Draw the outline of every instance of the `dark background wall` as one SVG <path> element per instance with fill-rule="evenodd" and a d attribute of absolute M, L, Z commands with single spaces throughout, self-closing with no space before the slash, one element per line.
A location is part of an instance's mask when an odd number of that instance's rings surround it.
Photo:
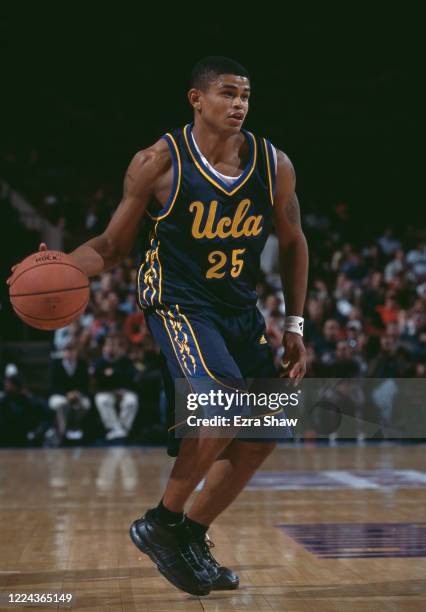
<path fill-rule="evenodd" d="M 85 180 L 92 189 L 100 181 L 109 183 L 118 194 L 126 165 L 135 151 L 155 141 L 163 132 L 192 118 L 186 99 L 190 67 L 206 54 L 229 55 L 246 65 L 252 76 L 253 99 L 246 127 L 268 137 L 290 155 L 296 167 L 302 206 L 327 209 L 343 198 L 372 223 L 392 220 L 399 224 L 408 214 L 411 219 L 422 199 L 419 130 L 421 110 L 417 90 L 421 77 L 420 16 L 413 13 L 412 6 L 401 4 L 397 7 L 344 3 L 322 6 L 313 12 L 306 2 L 297 13 L 286 5 L 257 5 L 255 14 L 243 5 L 186 5 L 174 10 L 163 4 L 153 16 L 144 4 L 138 12 L 131 5 L 85 7 L 69 3 L 39 4 L 29 7 L 20 6 L 3 14 L 1 21 L 1 151 L 37 149 L 45 162 L 61 168 L 68 180 Z"/>

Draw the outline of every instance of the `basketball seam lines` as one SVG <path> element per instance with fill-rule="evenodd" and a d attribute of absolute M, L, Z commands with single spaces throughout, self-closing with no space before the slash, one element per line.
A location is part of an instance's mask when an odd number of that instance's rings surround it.
<path fill-rule="evenodd" d="M 74 265 L 64 262 L 54 261 L 50 261 L 41 264 L 43 266 L 45 265 L 58 264 L 70 267 L 75 269 L 78 271 L 82 274 L 84 274 L 84 273 L 81 269 Z M 40 264 L 39 264 L 35 264 L 28 268 L 27 268 L 20 273 L 14 280 L 10 287 L 11 288 L 20 277 L 24 274 L 30 270 L 31 270 L 40 266 Z M 20 265 L 19 263 L 18 266 Z"/>
<path fill-rule="evenodd" d="M 32 293 L 28 293 L 10 294 L 10 297 L 14 298 L 15 297 L 34 296 L 39 295 L 43 295 L 53 293 L 57 293 L 78 290 L 90 287 L 88 283 L 87 285 L 76 287 L 60 289 L 52 289 L 48 291 L 44 291 Z"/>
<path fill-rule="evenodd" d="M 31 319 L 48 322 L 49 321 L 54 321 L 64 319 L 68 319 L 68 318 L 73 316 L 81 310 L 83 309 L 83 310 L 87 307 L 88 301 L 83 305 L 85 306 L 81 306 L 76 310 L 66 315 L 59 317 L 54 317 L 42 318 L 27 314 L 15 305 L 13 303 L 13 308 L 21 314 L 26 317 Z"/>

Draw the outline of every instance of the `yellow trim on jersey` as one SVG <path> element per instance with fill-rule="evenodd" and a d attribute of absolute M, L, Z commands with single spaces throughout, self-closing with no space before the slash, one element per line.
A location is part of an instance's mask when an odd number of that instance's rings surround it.
<path fill-rule="evenodd" d="M 154 305 L 154 298 L 157 293 L 157 289 L 154 282 L 158 278 L 158 300 L 159 304 L 162 304 L 162 268 L 159 256 L 159 252 L 160 242 L 158 241 L 155 249 L 153 249 L 153 243 L 157 238 L 157 222 L 152 232 L 152 236 L 149 248 L 146 253 L 145 260 L 139 267 L 137 279 L 138 283 L 138 298 L 139 306 L 143 309 L 140 296 L 141 286 L 141 274 L 143 266 L 149 262 L 149 266 L 144 273 L 143 283 L 145 287 L 143 292 L 142 297 L 148 307 L 150 298 L 151 305 Z M 155 259 L 158 263 L 158 275 L 155 267 Z M 147 294 L 150 289 L 152 292 L 151 296 L 148 298 Z"/>
<path fill-rule="evenodd" d="M 156 309 L 156 313 L 162 318 L 166 331 L 168 335 L 174 352 L 178 363 L 186 379 L 188 377 L 187 376 L 184 369 L 182 364 L 180 361 L 178 353 L 177 353 L 173 338 L 168 327 L 166 318 L 164 314 L 160 309 Z"/>
<path fill-rule="evenodd" d="M 197 370 L 197 364 L 195 359 L 191 352 L 191 349 L 188 342 L 188 334 L 183 330 L 182 325 L 182 321 L 175 317 L 175 316 L 169 307 L 167 314 L 175 336 L 175 341 L 179 349 L 182 358 L 182 362 L 184 366 L 190 375 L 195 377 L 195 374 Z M 188 357 L 191 363 L 192 367 L 192 373 L 190 368 L 187 363 L 186 357 Z M 183 337 L 183 341 L 179 339 L 179 333 L 181 333 Z"/>
<path fill-rule="evenodd" d="M 174 138 L 170 133 L 165 133 L 170 139 L 174 148 L 176 154 L 178 166 L 178 177 L 175 192 L 173 196 L 173 199 L 166 212 L 161 215 L 157 216 L 151 215 L 147 209 L 146 212 L 151 219 L 158 222 L 168 216 L 172 210 L 177 198 L 180 189 L 181 179 L 181 161 L 179 151 L 176 142 Z"/>
<path fill-rule="evenodd" d="M 160 261 L 159 256 L 160 241 L 158 241 L 157 250 L 156 248 L 156 253 L 155 253 L 159 268 L 159 287 L 158 300 L 161 305 L 162 303 L 162 269 Z"/>
<path fill-rule="evenodd" d="M 137 298 L 139 306 L 142 310 L 144 308 L 141 302 L 140 295 L 140 276 L 143 263 L 139 266 L 137 277 Z"/>
<path fill-rule="evenodd" d="M 266 161 L 268 177 L 269 187 L 269 191 L 272 205 L 274 205 L 274 200 L 272 184 L 271 170 L 270 169 L 271 167 L 269 153 L 267 143 L 265 138 L 263 138 L 264 146 L 265 147 Z"/>
<path fill-rule="evenodd" d="M 178 363 L 190 387 L 191 391 L 193 391 L 193 388 L 191 384 L 190 380 L 186 374 L 184 369 L 179 359 L 179 357 L 176 350 L 173 339 L 167 325 L 167 321 L 166 318 L 162 312 L 158 309 L 156 309 L 156 313 L 162 318 L 164 326 L 168 335 L 174 352 Z M 181 423 L 179 423 L 168 429 L 170 430 L 183 423 L 184 421 Z"/>
<path fill-rule="evenodd" d="M 149 259 L 150 255 L 151 248 L 147 250 L 145 257 L 145 261 L 142 262 L 139 267 L 137 277 L 137 295 L 139 306 L 142 310 L 146 307 L 142 305 L 141 298 L 141 275 L 142 269 L 145 263 L 147 263 L 148 259 Z M 152 245 L 153 239 L 152 237 L 150 248 Z M 144 293 L 144 295 L 147 289 L 148 288 L 145 288 Z M 143 295 L 144 299 L 146 298 Z M 144 281 L 145 283 L 145 278 Z"/>
<path fill-rule="evenodd" d="M 189 128 L 189 124 L 187 124 L 184 129 L 183 132 L 187 148 L 196 166 L 203 176 L 210 182 L 228 196 L 232 196 L 245 184 L 252 174 L 255 168 L 257 160 L 257 146 L 256 139 L 252 133 L 247 132 L 252 139 L 254 149 L 253 150 L 253 161 L 252 166 L 244 180 L 232 191 L 228 191 L 221 186 L 215 179 L 205 172 L 205 171 L 198 162 L 193 153 L 189 144 L 187 133 L 187 129 Z"/>
<path fill-rule="evenodd" d="M 153 249 L 153 242 L 154 238 L 152 238 L 150 248 L 147 252 L 146 258 L 145 262 L 149 262 L 149 266 L 144 275 L 143 282 L 145 286 L 142 297 L 145 302 L 149 305 L 147 297 L 147 293 L 150 289 L 153 295 L 155 294 L 155 290 L 154 285 L 153 278 L 155 275 L 154 261 L 155 255 L 155 249 Z M 152 298 L 151 303 L 152 305 Z"/>
<path fill-rule="evenodd" d="M 198 342 L 194 331 L 186 315 L 180 312 L 179 304 L 175 306 L 179 314 L 186 322 L 189 328 L 195 344 L 201 361 L 204 368 L 209 377 L 222 386 L 233 390 L 234 391 L 241 391 L 241 389 L 237 389 L 225 384 L 216 378 L 207 366 L 203 356 Z"/>

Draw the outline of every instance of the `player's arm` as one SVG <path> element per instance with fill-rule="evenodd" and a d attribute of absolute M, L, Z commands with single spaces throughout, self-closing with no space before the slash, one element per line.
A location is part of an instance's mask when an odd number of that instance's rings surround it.
<path fill-rule="evenodd" d="M 282 151 L 277 151 L 277 169 L 276 192 L 274 200 L 274 217 L 277 236 L 279 243 L 280 270 L 286 307 L 286 317 L 294 316 L 302 317 L 306 295 L 308 275 L 308 250 L 306 240 L 301 227 L 299 204 L 295 189 L 296 181 L 294 169 L 288 157 Z M 306 370 L 306 354 L 301 335 L 290 331 L 285 331 L 283 341 L 285 352 L 284 361 L 287 375 L 292 378 L 301 378 Z"/>
<path fill-rule="evenodd" d="M 108 269 L 117 265 L 126 257 L 132 248 L 136 238 L 141 220 L 151 196 L 155 193 L 158 183 L 164 188 L 163 183 L 167 183 L 167 173 L 172 163 L 168 147 L 165 141 L 161 139 L 151 147 L 137 153 L 132 160 L 126 172 L 122 199 L 104 232 L 81 245 L 70 254 L 76 261 L 81 270 L 89 276 L 97 275 Z M 40 243 L 39 251 L 45 251 L 49 247 L 44 243 Z M 11 283 L 12 275 L 7 279 L 7 284 Z M 19 264 L 12 267 L 13 272 Z"/>
<path fill-rule="evenodd" d="M 108 269 L 117 265 L 126 257 L 134 245 L 142 218 L 148 203 L 155 190 L 156 183 L 165 172 L 169 169 L 171 162 L 168 145 L 161 139 L 153 146 L 137 153 L 132 160 L 126 172 L 122 199 L 104 232 L 81 245 L 70 254 L 78 263 L 79 267 L 89 276 L 97 275 Z"/>

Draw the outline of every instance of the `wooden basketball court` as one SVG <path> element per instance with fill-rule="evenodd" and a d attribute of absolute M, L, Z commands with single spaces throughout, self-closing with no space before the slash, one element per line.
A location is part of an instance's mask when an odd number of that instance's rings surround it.
<path fill-rule="evenodd" d="M 426 458 L 424 445 L 345 447 L 284 447 L 276 450 L 234 505 L 224 513 L 210 531 L 216 558 L 240 574 L 240 590 L 231 592 L 216 592 L 204 598 L 193 597 L 175 589 L 158 573 L 152 562 L 135 548 L 128 536 L 129 523 L 159 500 L 172 463 L 163 449 L 121 447 L 41 450 L 1 450 L 0 491 L 0 609 L 28 609 L 21 604 L 6 605 L 8 593 L 70 593 L 73 597 L 71 606 L 63 603 L 37 609 L 69 609 L 105 612 L 162 611 L 234 611 L 263 610 L 332 612 L 337 611 L 426 611 Z"/>

